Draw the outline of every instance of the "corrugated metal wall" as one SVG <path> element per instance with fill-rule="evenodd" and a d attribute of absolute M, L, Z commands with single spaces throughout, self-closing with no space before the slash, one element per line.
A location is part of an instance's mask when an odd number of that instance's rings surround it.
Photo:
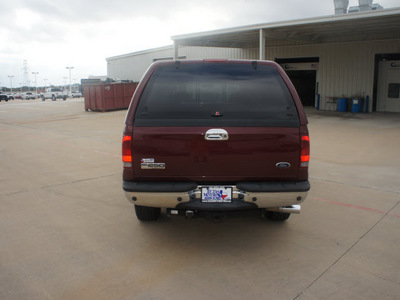
<path fill-rule="evenodd" d="M 266 48 L 266 59 L 271 60 L 278 58 L 319 57 L 319 71 L 318 69 L 319 91 L 321 98 L 320 109 L 325 110 L 333 110 L 337 107 L 328 103 L 332 98 L 344 97 L 349 98 L 370 96 L 369 110 L 372 111 L 372 101 L 374 81 L 374 77 L 375 55 L 386 53 L 400 53 L 400 40 L 396 40 L 389 40 L 369 42 L 340 43 L 290 47 Z M 258 58 L 258 49 L 249 49 L 245 51 L 245 57 L 249 59 Z"/>
<path fill-rule="evenodd" d="M 107 60 L 107 76 L 115 80 L 131 80 L 135 82 L 138 82 L 152 62 L 156 59 L 168 58 L 172 57 L 172 46 L 141 52 L 135 53 L 109 58 Z"/>
<path fill-rule="evenodd" d="M 369 96 L 371 100 L 369 109 L 371 112 L 374 78 L 375 54 L 392 53 L 400 53 L 400 39 L 370 42 L 363 42 L 328 44 L 320 44 L 304 46 L 282 47 L 266 48 L 266 59 L 271 60 L 279 58 L 319 57 L 319 67 L 317 77 L 321 102 L 320 109 L 325 110 L 336 110 L 336 105 L 328 102 L 339 97 L 344 97 L 348 98 Z M 156 59 L 173 57 L 173 46 L 140 53 L 135 53 L 107 59 L 108 65 L 108 77 L 115 79 L 127 79 L 135 81 L 139 81 L 150 64 Z M 206 58 L 256 59 L 259 57 L 258 49 L 208 48 L 204 47 L 180 47 L 178 53 L 180 57 L 186 57 L 187 59 Z"/>
<path fill-rule="evenodd" d="M 231 48 L 221 48 L 199 47 L 183 47 L 179 49 L 179 56 L 185 56 L 189 59 L 204 59 L 209 58 L 222 59 L 226 58 L 235 59 L 243 59 L 245 58 L 243 49 Z"/>
<path fill-rule="evenodd" d="M 165 59 L 171 59 L 173 56 L 173 46 L 162 48 L 118 56 L 107 59 L 107 76 L 115 80 L 128 80 L 139 81 L 144 73 L 154 60 Z M 224 58 L 240 59 L 244 58 L 243 49 L 229 48 L 218 48 L 196 47 L 181 47 L 179 50 L 179 57 L 184 57 L 189 59 Z"/>

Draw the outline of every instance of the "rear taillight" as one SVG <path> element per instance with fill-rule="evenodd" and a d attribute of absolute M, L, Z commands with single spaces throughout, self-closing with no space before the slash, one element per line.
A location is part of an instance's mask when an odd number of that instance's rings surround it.
<path fill-rule="evenodd" d="M 123 137 L 122 148 L 122 157 L 123 165 L 125 168 L 129 168 L 132 167 L 132 136 L 128 135 L 124 135 Z"/>
<path fill-rule="evenodd" d="M 301 165 L 299 166 L 303 167 L 307 167 L 309 166 L 310 154 L 310 140 L 308 135 L 302 135 L 301 138 L 301 155 L 300 157 Z"/>

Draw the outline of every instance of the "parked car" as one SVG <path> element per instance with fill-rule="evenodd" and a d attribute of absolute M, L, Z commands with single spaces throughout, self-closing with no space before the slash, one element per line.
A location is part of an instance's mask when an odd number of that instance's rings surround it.
<path fill-rule="evenodd" d="M 9 99 L 7 95 L 5 94 L 0 94 L 0 102 L 3 101 L 8 102 Z"/>
<path fill-rule="evenodd" d="M 81 92 L 77 91 L 76 92 L 72 92 L 72 98 L 79 98 L 83 96 Z"/>
<path fill-rule="evenodd" d="M 57 88 L 47 88 L 45 92 L 41 94 L 41 97 L 42 101 L 45 101 L 45 99 L 51 99 L 54 101 L 57 99 L 61 99 L 66 100 L 68 97 L 67 93 L 61 89 Z"/>
<path fill-rule="evenodd" d="M 300 203 L 306 199 L 310 186 L 308 179 L 309 154 L 310 148 L 307 118 L 296 90 L 282 68 L 274 62 L 233 60 L 186 60 L 182 61 L 161 61 L 153 63 L 144 76 L 138 87 L 126 116 L 122 145 L 123 169 L 123 189 L 128 200 L 134 204 L 137 218 L 142 221 L 156 220 L 160 216 L 161 208 L 165 208 L 168 215 L 174 214 L 183 215 L 189 218 L 197 216 L 219 219 L 232 215 L 257 212 L 273 221 L 285 221 L 291 213 L 300 213 Z"/>
<path fill-rule="evenodd" d="M 15 99 L 13 94 L 7 94 L 9 100 L 14 100 Z"/>
<path fill-rule="evenodd" d="M 24 99 L 27 100 L 35 99 L 35 97 L 32 92 L 26 92 L 24 96 Z"/>

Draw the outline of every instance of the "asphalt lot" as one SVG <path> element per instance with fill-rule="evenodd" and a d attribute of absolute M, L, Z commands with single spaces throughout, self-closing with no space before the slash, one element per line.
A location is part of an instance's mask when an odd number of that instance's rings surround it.
<path fill-rule="evenodd" d="M 120 149 L 125 111 L 101 113 L 84 111 L 83 98 L 64 101 L 16 100 L 0 104 L 0 299 L 288 299 L 399 299 L 400 289 L 400 114 L 362 114 L 319 112 L 308 109 L 311 149 L 310 177 L 312 188 L 300 214 L 291 216 L 287 222 L 275 223 L 259 218 L 236 218 L 217 223 L 202 219 L 187 220 L 181 217 L 163 218 L 154 223 L 140 223 L 135 216 L 133 206 L 125 199 L 121 186 L 122 169 Z"/>

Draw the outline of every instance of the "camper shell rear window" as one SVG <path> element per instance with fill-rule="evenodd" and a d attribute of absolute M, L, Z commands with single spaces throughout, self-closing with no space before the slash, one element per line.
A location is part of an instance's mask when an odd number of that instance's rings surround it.
<path fill-rule="evenodd" d="M 299 119 L 294 101 L 288 88 L 277 70 L 273 66 L 260 64 L 198 63 L 162 64 L 155 70 L 148 82 L 140 98 L 135 117 L 135 126 L 143 127 L 186 126 L 231 126 L 235 127 L 252 126 L 273 126 L 290 127 L 299 126 Z"/>

